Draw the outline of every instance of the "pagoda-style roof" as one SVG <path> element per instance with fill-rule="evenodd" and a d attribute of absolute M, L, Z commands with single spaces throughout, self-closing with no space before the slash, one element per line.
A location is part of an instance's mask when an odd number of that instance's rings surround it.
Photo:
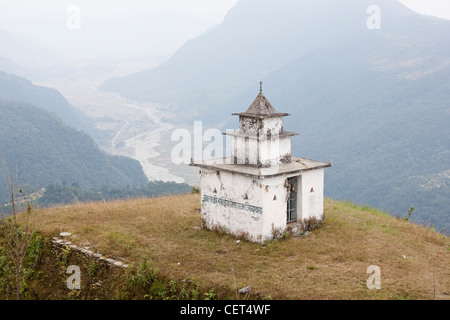
<path fill-rule="evenodd" d="M 247 110 L 246 112 L 242 113 L 233 113 L 233 115 L 244 116 L 248 117 L 261 118 L 268 118 L 279 117 L 290 116 L 286 113 L 281 113 L 277 112 L 275 108 L 271 104 L 262 92 L 262 87 L 260 92 L 256 98 Z"/>

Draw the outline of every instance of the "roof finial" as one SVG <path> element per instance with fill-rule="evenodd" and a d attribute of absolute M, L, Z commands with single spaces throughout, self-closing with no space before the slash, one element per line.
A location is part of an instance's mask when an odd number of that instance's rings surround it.
<path fill-rule="evenodd" d="M 262 87 L 263 83 L 261 80 L 260 85 L 260 92 L 262 95 Z"/>

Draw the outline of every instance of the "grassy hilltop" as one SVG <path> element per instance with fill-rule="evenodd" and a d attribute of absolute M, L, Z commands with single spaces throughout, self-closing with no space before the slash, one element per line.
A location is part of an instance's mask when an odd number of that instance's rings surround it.
<path fill-rule="evenodd" d="M 186 278 L 206 292 L 213 288 L 217 298 L 243 298 L 235 291 L 250 285 L 253 294 L 250 298 L 297 299 L 449 299 L 450 277 L 449 238 L 428 228 L 397 219 L 375 209 L 357 206 L 350 203 L 325 200 L 325 224 L 307 236 L 286 238 L 282 240 L 261 245 L 234 238 L 224 234 L 211 232 L 200 228 L 200 195 L 191 195 L 126 201 L 91 203 L 52 208 L 36 212 L 36 220 L 42 235 L 50 238 L 68 231 L 76 236 L 69 239 L 73 244 L 88 245 L 92 251 L 124 261 L 131 266 L 147 261 L 155 268 L 159 269 L 158 289 L 149 286 L 149 292 L 169 291 L 169 278 L 180 283 Z M 370 264 L 381 267 L 381 290 L 369 290 L 365 284 L 370 275 L 366 273 Z M 83 289 L 76 294 L 83 298 Z M 155 296 L 149 293 L 141 297 Z"/>

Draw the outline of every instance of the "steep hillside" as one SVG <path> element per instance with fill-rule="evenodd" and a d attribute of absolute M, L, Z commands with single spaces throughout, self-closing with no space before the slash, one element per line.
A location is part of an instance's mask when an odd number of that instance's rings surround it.
<path fill-rule="evenodd" d="M 98 136 L 99 131 L 95 127 L 92 120 L 88 118 L 85 114 L 71 105 L 64 97 L 61 93 L 54 89 L 35 85 L 30 81 L 12 74 L 5 73 L 0 71 L 0 99 L 7 100 L 14 100 L 34 105 L 41 108 L 52 112 L 64 121 L 68 125 L 76 129 L 84 131 L 90 134 L 95 132 Z"/>
<path fill-rule="evenodd" d="M 146 185 L 148 181 L 139 162 L 128 158 L 110 156 L 100 150 L 89 136 L 65 125 L 60 119 L 53 114 L 34 106 L 12 101 L 0 100 L 0 159 L 4 159 L 9 169 L 13 171 L 17 164 L 21 183 L 35 189 L 45 187 L 49 184 L 65 182 L 70 184 L 77 183 L 84 188 L 121 185 Z M 8 191 L 3 177 L 0 184 L 0 201 L 7 199 Z"/>
<path fill-rule="evenodd" d="M 349 50 L 359 50 L 365 46 L 357 41 L 364 37 L 372 37 L 380 32 L 366 28 L 367 8 L 373 3 L 368 0 L 345 0 L 341 1 L 323 0 L 314 1 L 308 0 L 297 1 L 289 0 L 273 1 L 242 0 L 230 10 L 222 24 L 206 33 L 188 42 L 181 48 L 164 64 L 155 68 L 122 78 L 112 79 L 103 85 L 102 89 L 115 91 L 137 100 L 203 104 L 205 110 L 208 103 L 217 103 L 235 96 L 275 71 L 291 62 L 317 50 L 324 51 L 333 50 L 335 46 L 347 44 Z M 428 20 L 418 16 L 395 0 L 382 0 L 378 2 L 383 14 L 383 28 L 381 32 L 395 35 L 416 36 L 415 32 L 419 31 L 420 39 L 409 39 L 410 42 L 418 42 L 421 50 L 436 39 L 427 39 L 426 35 L 435 33 L 440 24 L 432 29 L 434 21 L 425 22 L 425 28 L 415 27 L 417 21 Z M 386 52 L 390 56 L 396 54 L 393 50 L 394 40 L 388 46 L 378 47 L 377 52 Z M 319 66 L 323 61 L 316 59 L 313 66 Z"/>
<path fill-rule="evenodd" d="M 92 273 L 85 273 L 83 287 L 77 294 L 77 298 L 103 296 L 144 299 L 144 295 L 159 298 L 171 296 L 170 278 L 178 284 L 198 284 L 197 290 L 207 292 L 212 288 L 218 298 L 245 298 L 237 294 L 236 290 L 250 285 L 253 298 L 292 299 L 449 299 L 449 238 L 428 229 L 390 216 L 377 210 L 366 207 L 362 208 L 349 203 L 325 200 L 325 225 L 306 236 L 296 238 L 290 237 L 263 246 L 199 228 L 201 219 L 199 211 L 200 195 L 183 196 L 127 201 L 95 203 L 54 208 L 37 212 L 36 221 L 43 237 L 59 237 L 61 231 L 75 235 L 69 239 L 74 245 L 89 247 L 90 251 L 136 266 L 146 261 L 159 270 L 158 278 L 162 281 L 155 281 L 154 274 L 149 286 L 137 296 L 124 295 L 125 286 L 112 280 L 99 277 L 91 282 Z M 366 285 L 369 275 L 366 270 L 372 265 L 379 266 L 381 271 L 381 290 L 369 290 Z M 42 295 L 38 298 L 54 297 L 59 293 L 69 298 L 67 289 L 48 288 L 35 284 L 28 289 L 31 297 L 34 291 Z M 63 283 L 65 275 L 60 272 L 51 283 Z M 146 269 L 137 274 L 131 273 L 136 282 Z M 92 262 L 88 261 L 86 270 L 94 270 Z M 175 299 L 184 296 L 176 294 Z"/>
<path fill-rule="evenodd" d="M 0 71 L 6 73 L 13 74 L 21 76 L 25 75 L 29 73 L 27 69 L 19 64 L 16 63 L 10 59 L 0 55 Z"/>
<path fill-rule="evenodd" d="M 204 120 L 204 125 L 217 127 L 223 130 L 237 127 L 237 121 L 229 114 L 246 110 L 256 95 L 259 81 L 263 79 L 265 94 L 277 110 L 293 114 L 286 121 L 286 128 L 303 133 L 301 137 L 294 139 L 293 153 L 299 156 L 326 161 L 333 158 L 334 168 L 326 173 L 325 194 L 336 199 L 346 199 L 379 207 L 395 215 L 403 215 L 414 206 L 417 220 L 450 233 L 448 216 L 450 204 L 449 192 L 450 118 L 449 108 L 450 66 L 450 21 L 422 16 L 413 12 L 395 0 L 382 0 L 377 2 L 381 13 L 381 30 L 370 30 L 366 24 L 368 7 L 374 4 L 369 0 L 269 1 L 241 0 L 229 13 L 220 26 L 186 44 L 166 63 L 154 69 L 106 82 L 102 88 L 120 93 L 134 99 L 162 102 L 178 112 L 180 121 Z"/>
<path fill-rule="evenodd" d="M 448 174 L 450 154 L 450 118 L 449 107 L 450 95 L 448 78 L 450 66 L 441 66 L 434 70 L 429 70 L 426 63 L 408 67 L 394 66 L 389 72 L 367 71 L 374 57 L 367 51 L 367 59 L 358 58 L 357 54 L 345 50 L 321 55 L 317 53 L 295 62 L 273 74 L 266 82 L 274 94 L 271 100 L 278 109 L 290 112 L 294 115 L 286 119 L 286 127 L 295 128 L 303 134 L 293 141 L 293 150 L 299 154 L 318 159 L 333 159 L 334 168 L 326 173 L 326 194 L 335 199 L 350 199 L 359 203 L 378 207 L 395 215 L 403 215 L 413 206 L 416 212 L 415 220 L 432 225 L 441 230 L 450 231 L 449 209 L 450 205 L 450 178 Z M 322 67 L 310 68 L 310 64 L 318 55 L 325 61 Z M 286 80 L 300 89 L 293 91 L 281 86 Z M 291 70 L 299 70 L 294 76 Z M 334 70 L 333 75 L 329 73 L 330 68 Z M 300 106 L 296 112 L 293 106 Z M 373 42 L 374 47 L 379 44 Z"/>

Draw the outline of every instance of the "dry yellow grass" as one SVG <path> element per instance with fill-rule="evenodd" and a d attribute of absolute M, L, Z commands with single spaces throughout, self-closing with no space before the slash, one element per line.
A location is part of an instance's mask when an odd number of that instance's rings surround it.
<path fill-rule="evenodd" d="M 290 238 L 263 246 L 245 241 L 238 242 L 233 237 L 200 229 L 200 195 L 188 195 L 184 196 L 74 205 L 37 211 L 37 220 L 42 233 L 49 236 L 57 236 L 63 231 L 75 234 L 77 243 L 88 242 L 90 247 L 107 256 L 123 259 L 130 263 L 138 263 L 147 259 L 166 276 L 181 279 L 198 280 L 203 288 L 241 288 L 247 285 L 264 296 L 269 295 L 275 299 L 448 299 L 450 279 L 449 260 L 449 238 L 429 229 L 396 219 L 373 209 L 364 209 L 351 204 L 325 200 L 325 225 L 306 237 Z M 381 290 L 369 290 L 366 285 L 369 274 L 365 273 L 371 264 L 381 267 Z"/>

